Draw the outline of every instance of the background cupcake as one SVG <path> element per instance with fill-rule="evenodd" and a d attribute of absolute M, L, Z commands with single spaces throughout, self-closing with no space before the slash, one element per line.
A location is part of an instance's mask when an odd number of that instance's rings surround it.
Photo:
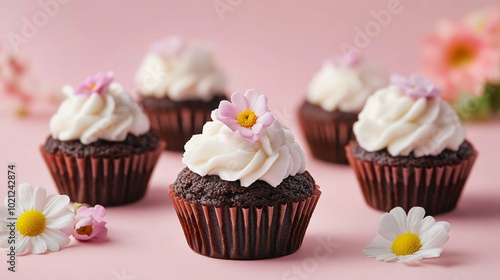
<path fill-rule="evenodd" d="M 268 110 L 266 97 L 253 90 L 249 90 L 244 94 L 235 93 L 232 97 L 232 103 L 224 100 L 212 114 L 212 120 L 206 123 L 201 134 L 193 136 L 187 143 L 183 161 L 187 166 L 170 187 L 170 196 L 189 245 L 196 252 L 210 257 L 232 259 L 258 259 L 275 257 L 290 254 L 299 249 L 312 214 L 321 193 L 310 174 L 305 169 L 305 155 L 295 140 L 291 131 L 281 125 Z"/>
<path fill-rule="evenodd" d="M 354 130 L 357 140 L 350 143 L 346 148 L 347 157 L 354 170 L 367 203 L 374 208 L 384 211 L 400 206 L 407 210 L 414 206 L 423 206 L 427 214 L 432 215 L 446 212 L 454 209 L 476 157 L 476 152 L 471 144 L 465 140 L 463 128 L 453 108 L 439 97 L 440 90 L 423 78 L 415 75 L 407 79 L 395 74 L 391 79 L 391 85 L 378 91 L 369 98 L 359 117 L 359 121 L 354 124 Z"/>
<path fill-rule="evenodd" d="M 220 101 L 225 99 L 225 89 L 226 81 L 224 76 L 213 63 L 211 49 L 198 42 L 185 42 L 179 37 L 172 36 L 155 44 L 151 49 L 149 54 L 145 57 L 136 75 L 136 82 L 139 87 L 140 102 L 151 122 L 152 127 L 166 143 L 166 149 L 174 151 L 184 151 L 184 145 L 192 135 L 200 133 L 205 122 L 209 120 L 211 111 L 217 107 Z"/>
<path fill-rule="evenodd" d="M 344 147 L 353 138 L 352 127 L 368 96 L 383 86 L 386 82 L 385 75 L 376 67 L 363 61 L 353 52 L 345 56 L 325 61 L 320 71 L 315 74 L 308 88 L 306 98 L 299 111 L 299 120 L 313 156 L 324 161 L 347 164 Z"/>
<path fill-rule="evenodd" d="M 150 176 L 164 145 L 154 133 L 150 132 L 150 125 L 148 119 L 139 106 L 117 83 L 112 83 L 113 72 L 98 74 L 85 80 L 83 84 L 75 88 L 68 86 L 62 88 L 66 98 L 50 121 L 50 128 L 51 134 L 41 148 L 41 152 L 60 193 L 68 195 L 73 202 L 86 203 L 93 205 L 97 204 L 108 206 L 125 204 L 139 200 L 144 196 Z"/>

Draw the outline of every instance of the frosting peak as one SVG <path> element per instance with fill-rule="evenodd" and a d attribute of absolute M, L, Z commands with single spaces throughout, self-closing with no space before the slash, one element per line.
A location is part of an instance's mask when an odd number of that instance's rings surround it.
<path fill-rule="evenodd" d="M 431 155 L 434 156 L 440 154 L 444 149 L 457 150 L 464 140 L 464 130 L 460 123 L 456 113 L 452 107 L 438 96 L 430 98 L 426 96 L 417 97 L 407 93 L 402 87 L 395 85 L 378 90 L 374 95 L 369 97 L 354 126 L 353 130 L 359 145 L 366 150 L 372 152 L 386 148 L 392 156 L 406 156 L 413 152 L 416 157 Z"/>
<path fill-rule="evenodd" d="M 377 68 L 360 59 L 357 55 L 349 54 L 348 56 L 326 60 L 319 72 L 315 74 L 309 86 L 306 98 L 309 103 L 320 106 L 326 111 L 330 111 L 339 110 L 345 112 L 359 112 L 362 108 L 368 96 L 384 85 L 386 79 Z"/>
<path fill-rule="evenodd" d="M 254 90 L 250 90 L 244 95 L 234 93 L 231 100 L 245 101 L 245 97 L 250 99 L 255 104 L 261 104 L 250 108 L 259 115 L 259 119 L 264 118 L 262 124 L 254 123 L 253 127 L 258 126 L 258 133 L 252 127 L 249 134 L 233 127 L 238 125 L 236 120 L 231 122 L 219 116 L 221 108 L 229 105 L 221 103 L 220 107 L 212 112 L 212 121 L 206 123 L 201 134 L 195 135 L 186 143 L 183 163 L 187 165 L 190 170 L 202 176 L 209 175 L 217 175 L 222 179 L 228 181 L 240 180 L 241 185 L 246 187 L 258 180 L 263 180 L 272 186 L 277 187 L 286 177 L 305 172 L 305 156 L 303 151 L 296 141 L 293 134 L 288 128 L 284 127 L 275 119 L 271 117 L 262 117 L 269 112 L 264 109 L 265 97 Z M 237 110 L 242 112 L 247 109 L 236 103 Z M 254 137 L 256 132 L 259 137 Z M 234 115 L 239 114 L 235 110 Z"/>
<path fill-rule="evenodd" d="M 142 95 L 161 98 L 166 96 L 175 101 L 193 100 L 198 99 L 208 101 L 216 94 L 224 93 L 226 81 L 224 76 L 215 66 L 213 62 L 211 49 L 199 43 L 193 42 L 188 44 L 178 37 L 170 37 L 155 44 L 150 54 L 145 57 L 136 75 L 136 82 L 140 87 L 140 91 Z"/>
<path fill-rule="evenodd" d="M 100 73 L 93 77 L 87 78 L 83 84 L 75 88 L 66 85 L 63 89 L 66 98 L 61 104 L 57 112 L 50 120 L 50 130 L 53 138 L 64 141 L 79 140 L 84 144 L 89 144 L 100 139 L 110 141 L 123 141 L 126 137 L 128 133 L 138 136 L 148 132 L 150 129 L 150 124 L 148 119 L 139 106 L 122 88 L 119 84 L 112 82 L 113 74 L 109 72 L 105 74 Z"/>

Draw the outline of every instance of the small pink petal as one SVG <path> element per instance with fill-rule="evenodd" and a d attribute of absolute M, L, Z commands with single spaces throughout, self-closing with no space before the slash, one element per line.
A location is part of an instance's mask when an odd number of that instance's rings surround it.
<path fill-rule="evenodd" d="M 233 104 L 226 100 L 222 101 L 221 100 L 219 107 L 218 111 L 217 111 L 219 115 L 227 117 L 235 118 L 236 119 L 239 113 L 238 110 Z"/>
<path fill-rule="evenodd" d="M 236 92 L 231 96 L 231 101 L 236 108 L 241 112 L 245 110 L 249 109 L 249 105 L 247 100 L 243 94 Z"/>
<path fill-rule="evenodd" d="M 273 114 L 269 111 L 259 117 L 257 121 L 257 123 L 261 123 L 264 127 L 268 127 L 269 126 L 273 123 L 274 119 L 274 118 Z"/>
<path fill-rule="evenodd" d="M 258 96 L 255 103 L 254 104 L 251 108 L 258 117 L 262 116 L 264 114 L 269 111 L 268 108 L 267 96 L 261 95 L 259 96 Z"/>
<path fill-rule="evenodd" d="M 252 130 L 248 128 L 242 127 L 240 125 L 240 128 L 238 130 L 243 137 L 248 138 L 253 137 L 254 134 Z"/>
<path fill-rule="evenodd" d="M 265 99 L 265 96 L 261 95 L 259 92 L 254 89 L 248 89 L 245 93 L 244 95 L 248 102 L 248 109 L 253 110 L 256 106 L 256 104 L 258 100 L 260 97 L 264 97 Z M 266 105 L 267 107 L 267 102 Z"/>

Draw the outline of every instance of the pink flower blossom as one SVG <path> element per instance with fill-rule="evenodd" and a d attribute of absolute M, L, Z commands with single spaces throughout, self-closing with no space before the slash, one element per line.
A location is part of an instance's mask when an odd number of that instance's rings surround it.
<path fill-rule="evenodd" d="M 105 73 L 101 72 L 95 75 L 87 77 L 83 83 L 75 88 L 75 94 L 90 94 L 95 93 L 102 94 L 105 88 L 107 88 L 112 81 L 114 77 L 114 72 L 107 72 Z"/>
<path fill-rule="evenodd" d="M 442 97 L 447 100 L 452 102 L 458 100 L 460 96 L 464 91 L 470 94 L 480 95 L 482 87 L 489 77 L 496 74 L 499 70 L 500 53 L 496 50 L 493 42 L 486 37 L 479 34 L 466 24 L 456 21 L 445 20 L 438 23 L 436 27 L 424 42 L 422 65 L 424 72 L 443 89 Z"/>
<path fill-rule="evenodd" d="M 87 207 L 83 206 L 78 209 L 75 216 L 74 227 L 72 234 L 76 239 L 84 241 L 90 240 L 94 238 L 98 240 L 104 240 L 107 235 L 106 221 L 103 221 L 105 214 L 105 208 L 100 205 L 96 205 L 93 207 Z"/>
<path fill-rule="evenodd" d="M 418 75 L 410 75 L 409 79 L 402 76 L 394 73 L 391 77 L 391 84 L 397 86 L 402 89 L 405 93 L 407 95 L 414 99 L 423 98 L 431 98 L 435 97 L 439 95 L 441 91 L 437 86 L 431 83 L 423 77 Z"/>
<path fill-rule="evenodd" d="M 350 51 L 341 56 L 337 56 L 326 59 L 325 62 L 326 64 L 330 64 L 335 67 L 342 67 L 351 68 L 355 67 L 360 64 L 361 59 L 359 53 L 352 51 Z"/>
<path fill-rule="evenodd" d="M 184 40 L 179 36 L 177 36 L 173 35 L 162 40 L 155 42 L 150 49 L 151 52 L 155 53 L 167 58 L 169 57 L 173 57 L 179 54 L 180 50 L 183 48 L 184 44 Z"/>
<path fill-rule="evenodd" d="M 472 13 L 465 18 L 465 23 L 472 27 L 472 29 L 479 33 L 484 35 L 495 41 L 496 41 L 497 47 L 500 47 L 500 6 L 491 6 L 486 8 Z"/>
<path fill-rule="evenodd" d="M 260 138 L 260 134 L 263 128 L 271 125 L 274 120 L 273 114 L 269 111 L 267 103 L 267 98 L 254 89 L 249 89 L 243 94 L 236 92 L 231 96 L 231 102 L 227 101 L 222 101 L 219 106 L 219 108 L 214 111 L 216 119 L 228 126 L 232 131 L 237 132 L 242 136 L 251 142 L 255 142 Z"/>

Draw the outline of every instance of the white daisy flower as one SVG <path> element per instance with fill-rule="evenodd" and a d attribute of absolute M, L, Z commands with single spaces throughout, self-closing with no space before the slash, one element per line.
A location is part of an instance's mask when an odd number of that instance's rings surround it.
<path fill-rule="evenodd" d="M 447 242 L 449 238 L 448 234 L 451 227 L 448 222 L 436 222 L 432 216 L 425 217 L 425 210 L 421 207 L 414 207 L 410 209 L 407 216 L 404 210 L 400 207 L 396 207 L 389 212 L 382 215 L 379 222 L 379 234 L 370 245 L 369 245 L 362 251 L 369 257 L 374 257 L 378 260 L 391 261 L 397 260 L 401 262 L 417 261 L 423 258 L 430 258 L 439 257 L 443 249 L 441 247 Z"/>
<path fill-rule="evenodd" d="M 29 254 L 27 253 L 40 254 L 48 251 L 57 251 L 70 242 L 69 237 L 61 231 L 73 223 L 74 213 L 68 208 L 69 198 L 65 195 L 51 195 L 47 196 L 44 188 L 38 187 L 34 188 L 29 184 L 21 184 L 18 189 L 16 200 L 16 213 L 17 221 L 15 221 L 15 244 L 8 244 L 8 238 L 10 235 L 10 231 L 7 226 L 11 221 L 7 219 L 7 211 L 6 207 L 0 206 L 0 247 L 7 248 L 11 246 L 15 246 L 17 254 Z"/>

